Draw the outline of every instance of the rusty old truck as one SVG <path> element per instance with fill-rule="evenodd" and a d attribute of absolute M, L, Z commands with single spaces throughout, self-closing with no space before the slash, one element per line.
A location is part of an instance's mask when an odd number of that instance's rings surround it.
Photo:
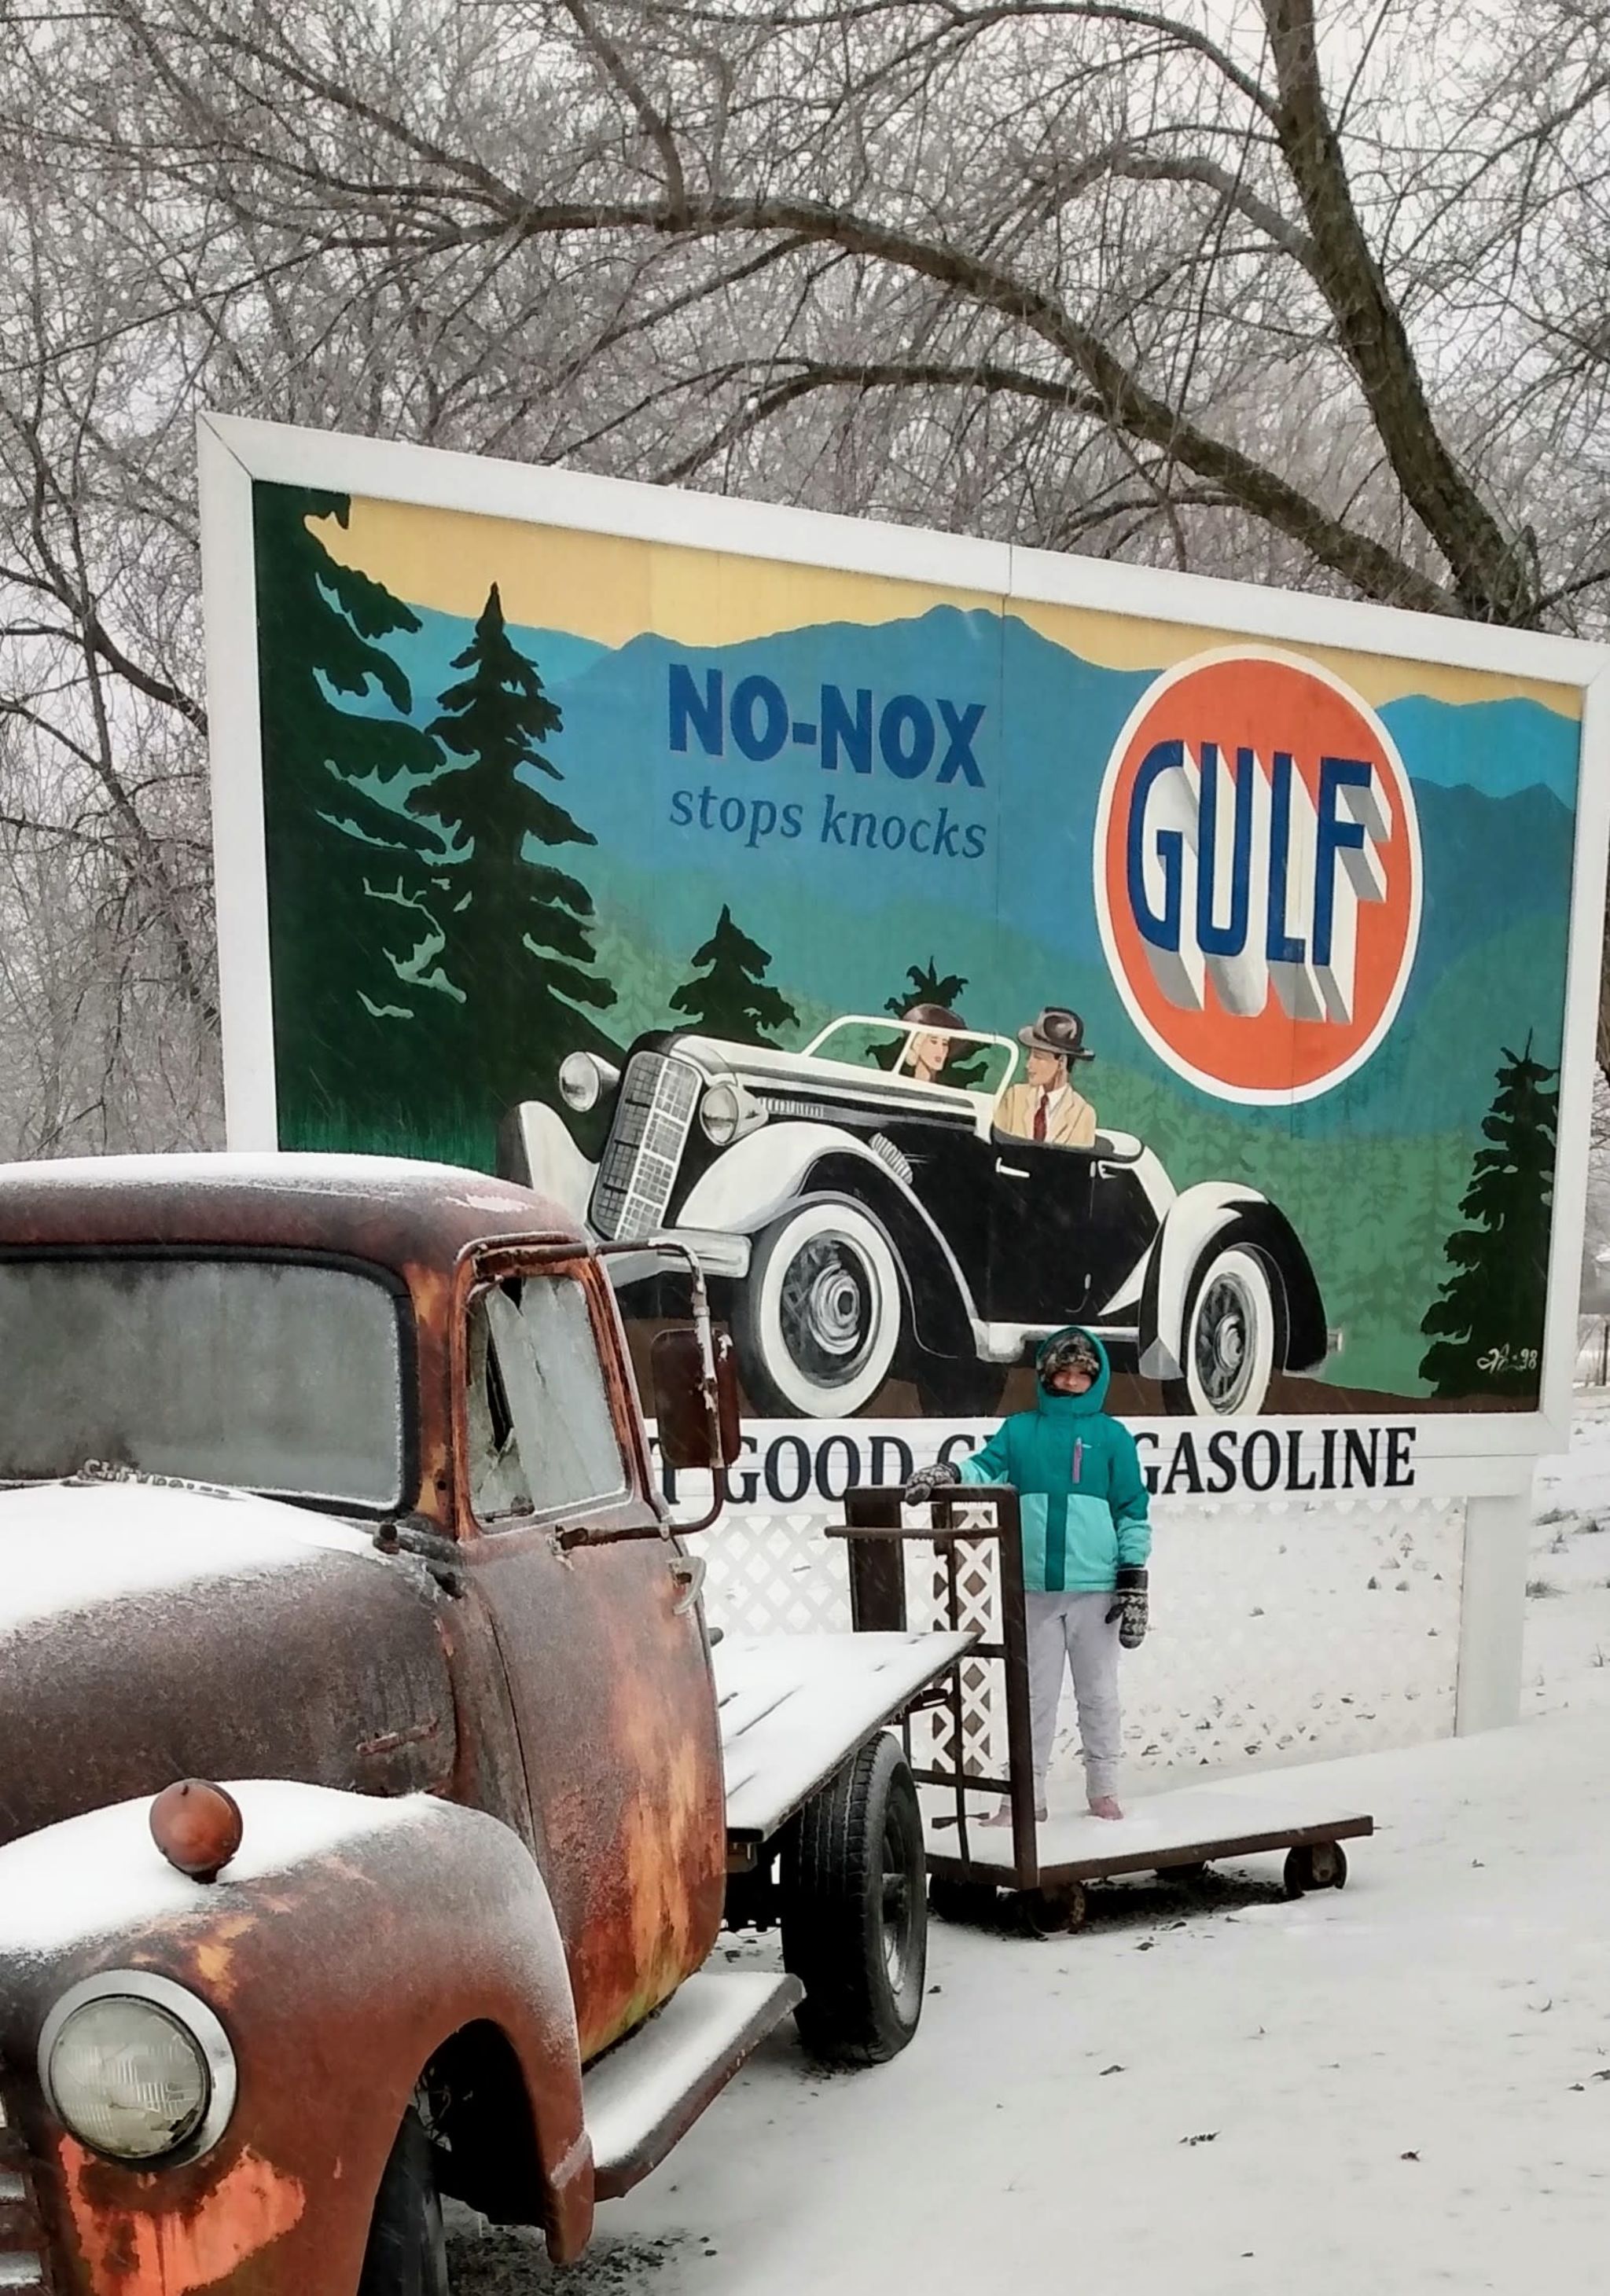
<path fill-rule="evenodd" d="M 466 1171 L 374 1159 L 222 1156 L 64 1162 L 0 1170 L 0 2288 L 76 2296 L 445 2296 L 444 2194 L 498 2222 L 540 2226 L 555 2260 L 584 2250 L 596 2205 L 653 2169 L 758 2043 L 792 2012 L 809 2049 L 875 2062 L 909 2040 L 922 2007 L 926 1908 L 918 1801 L 893 1722 L 932 1689 L 965 1638 L 869 1634 L 723 1642 L 703 1617 L 701 1560 L 660 1497 L 604 1251 L 527 1188 Z M 719 1484 L 737 1444 L 735 1382 L 690 1267 L 694 1316 L 656 1341 L 654 1411 L 666 1458 Z M 781 1925 L 781 1969 L 715 1952 L 719 1931 L 752 1917 Z"/>

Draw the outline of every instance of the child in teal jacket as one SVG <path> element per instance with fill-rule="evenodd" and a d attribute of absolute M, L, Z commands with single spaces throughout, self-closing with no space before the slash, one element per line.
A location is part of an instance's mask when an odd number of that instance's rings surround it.
<path fill-rule="evenodd" d="M 1102 1409 L 1112 1375 L 1101 1341 L 1084 1330 L 1071 1326 L 1044 1341 L 1037 1356 L 1037 1408 L 1007 1418 L 982 1449 L 964 1461 L 920 1470 L 905 1493 L 914 1502 L 949 1484 L 1010 1484 L 1020 1495 L 1037 1816 L 1046 1816 L 1045 1789 L 1065 1665 L 1073 1674 L 1090 1810 L 1097 1817 L 1121 1817 L 1115 1794 L 1121 1735 L 1117 1677 L 1117 1648 L 1137 1646 L 1146 1632 L 1150 1533 L 1147 1496 L 1133 1437 Z M 1010 1823 L 1005 1808 L 985 1823 Z"/>

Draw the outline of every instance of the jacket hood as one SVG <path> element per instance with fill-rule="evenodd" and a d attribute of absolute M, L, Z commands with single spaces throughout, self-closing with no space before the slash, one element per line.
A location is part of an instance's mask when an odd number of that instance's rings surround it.
<path fill-rule="evenodd" d="M 1111 1369 L 1107 1355 L 1100 1338 L 1082 1326 L 1067 1326 L 1047 1336 L 1035 1350 L 1037 1408 L 1048 1417 L 1091 1416 L 1102 1411 L 1110 1387 Z M 1098 1373 L 1090 1388 L 1080 1395 L 1050 1394 L 1038 1382 L 1038 1369 L 1047 1352 L 1060 1341 L 1077 1335 L 1089 1343 L 1098 1361 Z"/>

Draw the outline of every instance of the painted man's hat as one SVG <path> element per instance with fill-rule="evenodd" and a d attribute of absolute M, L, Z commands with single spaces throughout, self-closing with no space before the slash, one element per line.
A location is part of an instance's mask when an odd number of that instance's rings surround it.
<path fill-rule="evenodd" d="M 1094 1055 L 1083 1048 L 1083 1023 L 1079 1014 L 1069 1008 L 1045 1007 L 1033 1023 L 1018 1031 L 1019 1042 L 1030 1049 L 1058 1055 L 1071 1062 L 1093 1060 Z"/>

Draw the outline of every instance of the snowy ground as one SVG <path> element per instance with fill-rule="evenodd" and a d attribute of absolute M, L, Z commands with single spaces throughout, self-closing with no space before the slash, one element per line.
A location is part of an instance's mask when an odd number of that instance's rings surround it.
<path fill-rule="evenodd" d="M 1524 1697 L 1531 1713 L 1610 1711 L 1610 1391 L 1580 1398 L 1572 1452 L 1542 1464 L 1536 1484 L 1532 1558 L 1529 1593 Z"/>
<path fill-rule="evenodd" d="M 1349 1889 L 1289 1906 L 1278 1896 L 1278 1861 L 1253 1861 L 1190 1893 L 1150 1880 L 1093 1892 L 1091 1924 L 1079 1936 L 1040 1942 L 932 1924 L 929 1999 L 919 2040 L 891 2067 L 826 2078 L 802 2061 L 788 2030 L 773 2039 L 661 2170 L 631 2197 L 604 2210 L 597 2248 L 578 2270 L 554 2278 L 529 2239 L 464 2234 L 455 2244 L 461 2296 L 653 2290 L 656 2296 L 886 2296 L 1064 2288 L 1143 2296 L 1494 2291 L 1528 2296 L 1544 2278 L 1594 2283 L 1610 2224 L 1610 1398 L 1585 1401 L 1573 1451 L 1540 1475 L 1523 1728 L 1331 1765 L 1338 1799 L 1375 1811 L 1378 1835 L 1356 1846 Z"/>

